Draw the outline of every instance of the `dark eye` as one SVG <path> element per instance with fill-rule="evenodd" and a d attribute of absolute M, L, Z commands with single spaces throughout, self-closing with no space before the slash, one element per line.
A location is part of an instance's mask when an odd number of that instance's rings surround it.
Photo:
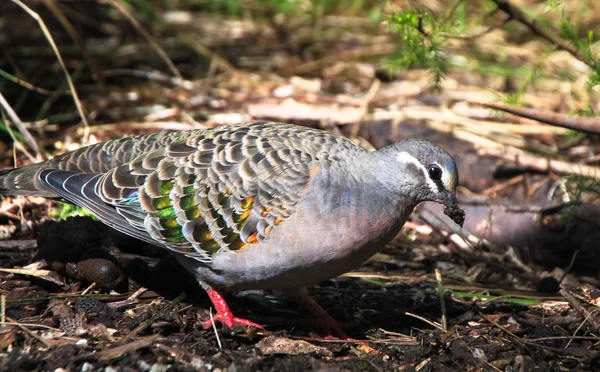
<path fill-rule="evenodd" d="M 435 164 L 430 164 L 427 169 L 429 176 L 432 180 L 437 181 L 441 180 L 442 176 L 442 170 L 439 166 Z"/>

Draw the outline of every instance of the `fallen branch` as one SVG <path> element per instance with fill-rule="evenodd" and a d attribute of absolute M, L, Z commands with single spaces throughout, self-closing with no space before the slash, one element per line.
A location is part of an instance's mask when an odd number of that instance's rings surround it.
<path fill-rule="evenodd" d="M 482 105 L 489 108 L 506 112 L 511 114 L 541 122 L 551 125 L 583 132 L 600 134 L 600 118 L 591 118 L 576 116 L 572 116 L 565 114 L 539 110 L 531 108 L 520 107 L 502 103 L 482 103 Z"/>

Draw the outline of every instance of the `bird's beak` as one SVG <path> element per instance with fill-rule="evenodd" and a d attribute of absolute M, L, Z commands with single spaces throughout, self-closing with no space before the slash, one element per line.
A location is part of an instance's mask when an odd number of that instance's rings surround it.
<path fill-rule="evenodd" d="M 465 218 L 465 212 L 458 205 L 458 201 L 456 196 L 454 192 L 445 191 L 443 195 L 438 201 L 445 205 L 444 212 L 449 217 L 457 224 L 461 227 L 463 226 Z"/>
<path fill-rule="evenodd" d="M 448 207 L 457 206 L 458 202 L 457 198 L 454 192 L 448 191 L 446 190 L 443 195 L 440 201 L 443 204 Z"/>

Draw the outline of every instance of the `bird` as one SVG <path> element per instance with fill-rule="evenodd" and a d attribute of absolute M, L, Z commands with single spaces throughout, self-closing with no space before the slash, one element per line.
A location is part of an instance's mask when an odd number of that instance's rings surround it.
<path fill-rule="evenodd" d="M 207 328 L 217 321 L 229 327 L 237 325 L 263 328 L 259 324 L 233 315 L 222 294 L 222 290 L 278 289 L 287 290 L 314 315 L 317 323 L 328 337 L 349 338 L 338 323 L 307 295 L 305 287 L 340 275 L 355 268 L 379 251 L 398 233 L 416 206 L 422 202 L 431 201 L 446 205 L 446 214 L 461 226 L 465 218 L 456 196 L 458 174 L 455 162 L 449 153 L 435 144 L 421 139 L 406 139 L 374 151 L 366 151 L 348 138 L 322 130 L 289 124 L 264 121 L 253 121 L 243 124 L 185 131 L 145 134 L 97 143 L 55 157 L 44 162 L 0 171 L 0 194 L 39 196 L 62 200 L 88 209 L 103 223 L 125 234 L 169 250 L 184 268 L 191 272 L 210 298 L 216 309 L 216 315 L 202 324 Z"/>

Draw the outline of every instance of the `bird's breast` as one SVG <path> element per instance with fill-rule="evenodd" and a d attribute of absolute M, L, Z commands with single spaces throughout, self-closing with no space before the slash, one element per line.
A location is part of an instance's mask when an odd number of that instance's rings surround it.
<path fill-rule="evenodd" d="M 283 223 L 272 230 L 268 239 L 238 252 L 229 252 L 216 256 L 210 270 L 201 267 L 198 272 L 199 280 L 218 281 L 212 284 L 230 287 L 251 288 L 283 288 L 301 286 L 332 278 L 355 268 L 378 251 L 396 235 L 408 217 L 407 213 L 400 211 L 383 195 L 373 195 L 368 188 L 355 188 L 350 184 L 339 184 L 324 190 L 317 184 L 301 199 L 294 214 Z"/>

